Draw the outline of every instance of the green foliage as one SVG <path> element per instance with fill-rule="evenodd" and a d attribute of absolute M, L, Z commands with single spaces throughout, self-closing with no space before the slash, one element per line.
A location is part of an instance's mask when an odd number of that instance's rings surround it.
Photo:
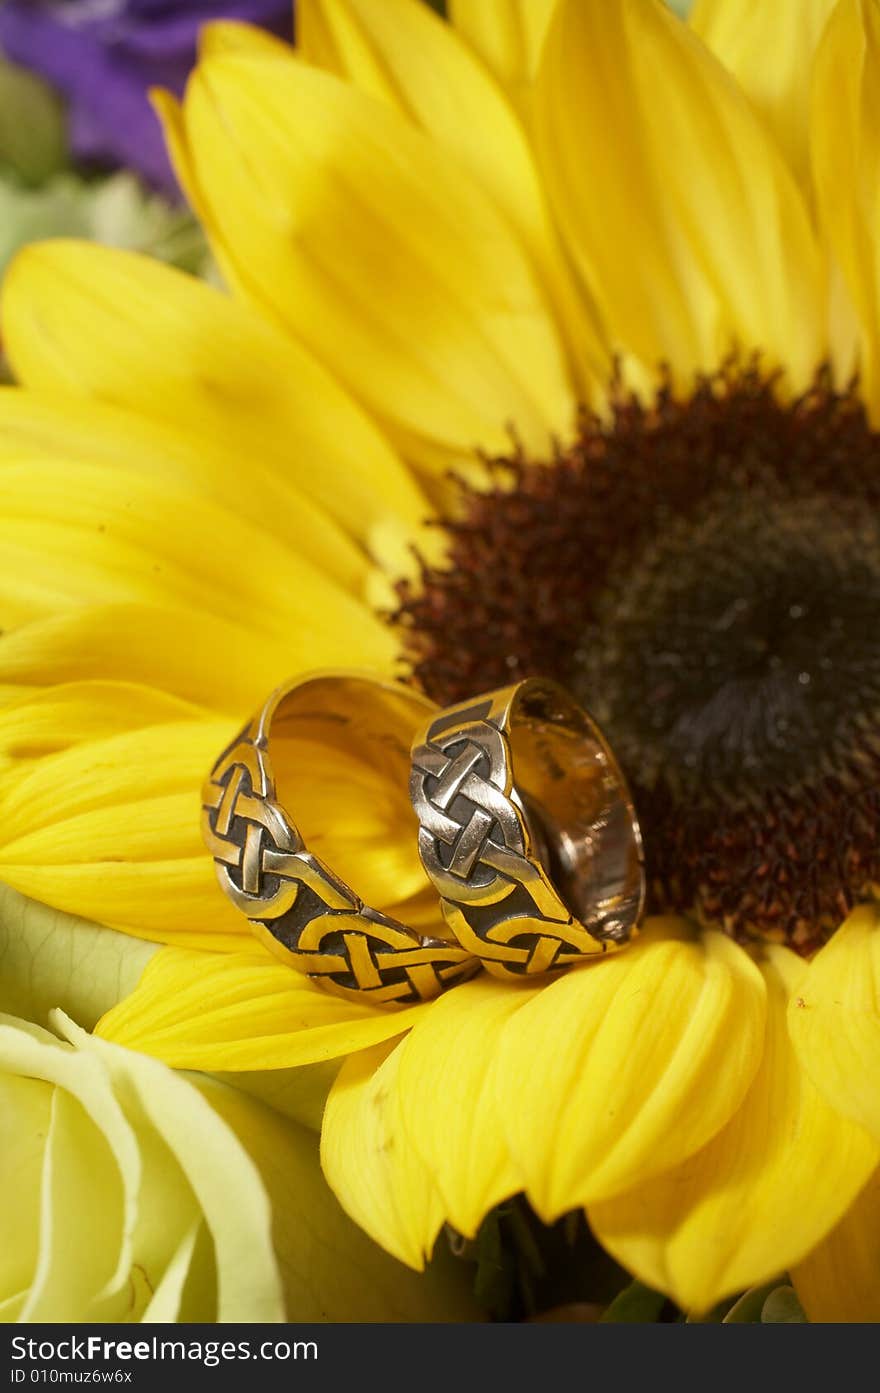
<path fill-rule="evenodd" d="M 781 1276 L 769 1282 L 748 1290 L 734 1301 L 722 1318 L 724 1324 L 741 1323 L 806 1323 L 807 1319 L 793 1289 Z"/>
<path fill-rule="evenodd" d="M 665 1297 L 639 1281 L 635 1280 L 618 1295 L 607 1308 L 601 1318 L 601 1323 L 656 1323 L 666 1303 Z"/>
<path fill-rule="evenodd" d="M 723 1302 L 725 1308 L 719 1317 L 724 1323 L 757 1323 L 761 1321 L 761 1314 L 766 1299 L 779 1283 L 778 1278 L 766 1284 L 748 1290 L 735 1300 L 732 1305 Z"/>
<path fill-rule="evenodd" d="M 792 1287 L 782 1283 L 766 1297 L 761 1310 L 761 1323 L 807 1323 L 807 1318 Z"/>
<path fill-rule="evenodd" d="M 596 1242 L 582 1213 L 574 1211 L 552 1226 L 542 1224 L 521 1194 L 487 1214 L 473 1242 L 450 1233 L 450 1244 L 457 1257 L 474 1265 L 473 1290 L 476 1303 L 493 1320 L 510 1322 L 527 1320 L 612 1323 L 807 1323 L 807 1318 L 786 1275 L 724 1299 L 709 1311 L 688 1313 L 679 1310 L 669 1298 L 626 1273 Z"/>
<path fill-rule="evenodd" d="M 493 1320 L 508 1321 L 567 1318 L 558 1312 L 579 1312 L 573 1319 L 595 1319 L 628 1283 L 630 1278 L 596 1242 L 582 1213 L 573 1212 L 549 1227 L 541 1223 L 523 1196 L 516 1196 L 487 1215 L 474 1241 L 468 1243 L 453 1235 L 453 1247 L 460 1257 L 475 1264 L 474 1293 L 477 1302 Z"/>
<path fill-rule="evenodd" d="M 14 178 L 0 179 L 0 273 L 18 249 L 25 244 L 54 237 L 80 237 L 110 245 L 143 252 L 194 273 L 203 274 L 210 264 L 205 241 L 196 221 L 182 208 L 168 205 L 161 197 L 147 192 L 134 175 L 125 171 L 100 179 L 85 179 L 69 171 L 55 175 L 39 188 L 26 187 Z"/>
<path fill-rule="evenodd" d="M 65 114 L 63 104 L 50 86 L 32 73 L 0 57 L 0 171 L 28 186 L 40 185 L 67 164 L 68 152 Z"/>

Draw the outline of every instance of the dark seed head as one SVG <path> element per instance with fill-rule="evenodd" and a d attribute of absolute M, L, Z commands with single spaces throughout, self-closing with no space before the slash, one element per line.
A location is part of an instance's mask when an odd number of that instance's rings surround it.
<path fill-rule="evenodd" d="M 491 463 L 492 485 L 481 493 L 461 485 L 461 511 L 448 521 L 449 566 L 423 569 L 420 586 L 401 583 L 398 615 L 417 682 L 434 698 L 445 703 L 534 674 L 550 675 L 570 686 L 602 725 L 630 779 L 642 824 L 653 908 L 691 911 L 741 937 L 771 937 L 809 952 L 880 880 L 880 435 L 871 429 L 855 391 L 836 392 L 823 372 L 803 399 L 784 404 L 759 368 L 731 366 L 699 383 L 686 401 L 664 389 L 650 408 L 616 391 L 608 421 L 582 416 L 577 444 L 552 462 L 529 462 L 518 453 Z"/>

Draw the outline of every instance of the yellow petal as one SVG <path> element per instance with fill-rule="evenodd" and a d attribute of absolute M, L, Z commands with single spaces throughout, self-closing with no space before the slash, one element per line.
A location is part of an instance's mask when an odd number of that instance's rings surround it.
<path fill-rule="evenodd" d="M 808 140 L 810 91 L 815 51 L 836 0 L 774 0 L 774 4 L 756 4 L 751 0 L 696 0 L 688 20 L 693 29 L 731 72 L 761 114 L 805 190 L 810 187 L 809 144 Z"/>
<path fill-rule="evenodd" d="M 180 944 L 210 953 L 235 953 L 250 940 L 246 921 L 220 896 L 211 859 L 203 854 L 197 857 L 162 860 L 119 862 L 109 860 L 60 865 L 0 864 L 0 877 L 23 894 L 71 914 L 78 915 L 144 939 Z"/>
<path fill-rule="evenodd" d="M 508 1151 L 491 1072 L 493 1055 L 504 1026 L 535 993 L 520 991 L 482 975 L 439 998 L 431 1010 L 399 1046 L 397 1087 L 401 1117 L 408 1136 L 442 1197 L 445 1215 L 459 1232 L 471 1238 L 489 1209 L 523 1188 L 523 1179 Z"/>
<path fill-rule="evenodd" d="M 585 388 L 606 387 L 611 365 L 594 320 L 572 282 L 560 252 L 525 133 L 504 95 L 481 63 L 450 27 L 419 0 L 386 0 L 379 6 L 369 0 L 301 0 L 297 8 L 297 49 L 310 62 L 340 76 L 413 120 L 459 163 L 490 196 L 532 254 L 568 338 L 573 372 Z"/>
<path fill-rule="evenodd" d="M 811 148 L 819 217 L 841 269 L 861 326 L 860 388 L 875 426 L 880 420 L 880 267 L 876 231 L 880 189 L 880 15 L 874 5 L 857 0 L 840 0 L 826 27 L 817 53 L 812 94 Z"/>
<path fill-rule="evenodd" d="M 74 835 L 68 840 L 60 830 L 73 819 L 95 811 L 115 811 L 121 851 L 128 835 L 118 811 L 123 804 L 132 807 L 181 794 L 198 810 L 200 785 L 214 760 L 237 732 L 234 723 L 218 719 L 172 720 L 81 742 L 36 759 L 27 770 L 15 768 L 0 780 L 0 848 L 22 847 L 22 861 L 36 861 L 25 848 L 40 834 L 51 830 L 58 838 L 59 850 L 66 851 L 77 843 Z M 198 818 L 193 816 L 191 828 L 183 823 L 178 848 L 181 854 L 192 855 L 201 848 Z M 39 852 L 50 853 L 51 845 L 42 845 Z M 124 690 L 118 693 L 117 700 L 125 700 Z M 82 859 L 89 859 L 85 846 Z"/>
<path fill-rule="evenodd" d="M 357 643 L 357 661 L 384 666 L 393 660 L 397 645 L 389 630 L 361 601 L 331 581 L 293 549 L 179 483 L 158 482 L 120 464 L 113 470 L 80 463 L 33 462 L 0 466 L 0 603 L 8 626 L 45 617 L 78 604 L 117 603 L 155 604 L 200 610 L 286 642 L 293 628 L 308 642 L 314 666 L 324 663 L 328 634 L 344 632 L 350 646 Z"/>
<path fill-rule="evenodd" d="M 880 1171 L 876 1171 L 835 1229 L 806 1259 L 793 1268 L 791 1275 L 799 1299 L 809 1319 L 815 1322 L 880 1322 Z"/>
<path fill-rule="evenodd" d="M 880 1071 L 880 912 L 870 905 L 855 910 L 825 947 L 816 956 L 789 1009 L 789 1030 L 802 1065 L 833 1109 L 859 1123 L 880 1140 L 880 1090 L 876 1084 Z"/>
<path fill-rule="evenodd" d="M 172 417 L 177 431 L 206 444 L 215 456 L 224 456 L 225 489 L 258 490 L 268 478 L 264 509 L 279 508 L 287 524 L 287 535 L 300 537 L 326 513 L 369 549 L 373 533 L 391 518 L 403 529 L 414 530 L 430 510 L 416 484 L 371 423 L 336 382 L 305 349 L 239 303 L 187 275 L 146 257 L 90 244 L 61 241 L 29 247 L 17 257 L 5 278 L 2 303 L 2 333 L 17 375 L 27 386 L 72 392 L 129 409 L 155 424 Z M 300 495 L 307 497 L 304 517 L 297 517 L 295 502 Z"/>
<path fill-rule="evenodd" d="M 809 203 L 814 195 L 810 155 L 810 102 L 815 56 L 835 0 L 775 0 L 774 5 L 754 4 L 749 0 L 697 0 L 689 16 L 691 25 L 731 72 L 756 107 L 788 161 Z M 835 379 L 841 387 L 848 385 L 855 373 L 859 333 L 856 319 L 840 270 L 824 246 L 827 268 L 830 360 L 835 370 Z"/>
<path fill-rule="evenodd" d="M 252 459 L 243 471 L 239 452 L 229 448 L 229 441 L 211 440 L 207 430 L 198 436 L 177 420 L 153 421 L 144 414 L 103 405 L 65 392 L 0 388 L 0 464 L 80 461 L 115 469 L 121 462 L 157 482 L 181 483 L 199 494 L 221 504 L 254 525 L 287 543 L 329 576 L 357 594 L 365 592 L 372 568 L 368 556 L 343 526 L 292 482 L 293 470 L 269 470 L 260 459 Z"/>
<path fill-rule="evenodd" d="M 418 120 L 420 103 L 416 82 L 395 59 L 399 56 L 395 47 L 386 53 L 381 45 L 377 45 L 376 23 L 381 36 L 384 27 L 382 14 L 377 11 L 367 12 L 357 5 L 333 0 L 306 0 L 298 6 L 296 54 L 311 64 L 343 77 L 365 93 L 387 103 L 395 109 Z M 408 6 L 397 4 L 392 0 L 386 11 L 393 10 L 393 20 L 419 32 L 422 40 L 443 51 L 444 44 L 437 37 L 433 25 L 420 23 L 420 16 L 412 17 Z M 406 35 L 402 41 L 407 48 L 412 47 L 412 35 Z M 430 111 L 432 99 L 429 92 L 425 105 Z M 397 36 L 384 31 L 394 44 Z M 429 19 L 433 18 L 426 9 L 423 14 Z M 430 70 L 429 64 L 425 63 L 423 73 Z M 444 23 L 434 16 L 437 26 Z"/>
<path fill-rule="evenodd" d="M 769 949 L 762 970 L 767 989 L 767 1023 L 763 1058 L 747 1095 L 727 1126 L 704 1147 L 677 1167 L 627 1193 L 590 1207 L 589 1221 L 601 1243 L 624 1266 L 648 1284 L 671 1295 L 683 1308 L 705 1311 L 725 1296 L 764 1282 L 799 1261 L 838 1222 L 880 1160 L 880 1147 L 861 1128 L 836 1114 L 804 1074 L 788 1036 L 785 1014 L 790 997 L 798 992 L 806 965 L 789 949 Z"/>
<path fill-rule="evenodd" d="M 129 787 L 130 800 L 111 782 L 101 788 L 98 796 L 108 798 L 108 804 L 77 812 L 66 806 L 55 816 L 43 807 L 41 811 L 44 824 L 22 828 L 21 820 L 13 835 L 0 846 L 0 854 L 6 866 L 35 867 L 111 861 L 120 857 L 132 862 L 164 861 L 199 853 L 198 829 L 194 815 L 196 780 L 190 776 L 190 787 L 181 792 L 163 793 L 149 787 L 139 797 L 135 782 Z M 178 742 L 172 739 L 169 743 L 172 759 Z M 90 780 L 90 795 L 95 787 L 95 781 Z"/>
<path fill-rule="evenodd" d="M 105 1015 L 95 1033 L 181 1068 L 236 1071 L 283 1069 L 341 1057 L 406 1032 L 425 1012 L 425 1004 L 391 1011 L 336 997 L 261 951 L 215 955 L 170 948 L 162 950 L 151 960 L 135 992 Z"/>
<path fill-rule="evenodd" d="M 388 427 L 455 453 L 509 448 L 506 426 L 513 422 L 527 445 L 546 448 L 550 432 L 570 427 L 572 404 L 561 348 L 536 277 L 518 241 L 487 197 L 449 156 L 403 117 L 327 74 L 301 64 L 232 57 L 207 60 L 190 80 L 184 114 L 201 206 L 208 209 L 211 234 L 232 263 L 241 289 L 309 346 Z"/>
<path fill-rule="evenodd" d="M 548 33 L 536 93 L 536 137 L 543 170 L 573 258 L 596 302 L 613 346 L 636 355 L 649 368 L 668 360 L 678 381 L 688 386 L 695 369 L 711 369 L 733 348 L 761 351 L 770 366 L 783 365 L 795 387 L 810 379 L 824 351 L 821 296 L 822 267 L 803 197 L 759 116 L 719 62 L 658 0 L 625 0 L 610 6 L 602 0 L 560 0 Z"/>
<path fill-rule="evenodd" d="M 594 1203 L 645 1181 L 694 1152 L 724 1125 L 739 1105 L 760 1062 L 766 997 L 760 975 L 745 953 L 723 934 L 710 932 L 697 939 L 681 920 L 655 920 L 627 952 L 574 971 L 540 992 L 507 1023 L 497 1054 L 496 1089 L 511 1152 L 527 1179 L 527 1194 L 547 1223 L 575 1206 Z"/>
<path fill-rule="evenodd" d="M 58 684 L 43 691 L 14 699 L 0 710 L 0 774 L 13 764 L 20 774 L 29 762 L 62 751 L 82 742 L 168 721 L 198 718 L 205 714 L 193 704 L 148 686 L 123 682 L 84 681 Z"/>
<path fill-rule="evenodd" d="M 387 1044 L 358 1052 L 345 1063 L 329 1095 L 321 1135 L 321 1160 L 324 1173 L 345 1210 L 385 1249 L 419 1271 L 432 1250 L 443 1221 L 443 1206 L 431 1176 L 409 1139 L 401 1117 L 398 1071 L 400 1063 L 400 1048 Z"/>
<path fill-rule="evenodd" d="M 449 0 L 450 17 L 455 27 L 507 90 L 520 108 L 527 111 L 532 87 L 538 70 L 541 53 L 556 0 Z"/>
<path fill-rule="evenodd" d="M 460 162 L 491 195 L 510 220 L 531 241 L 547 234 L 540 189 L 524 134 L 496 85 L 448 25 L 418 0 L 386 0 L 380 7 L 367 0 L 303 0 L 298 7 L 298 51 L 308 62 L 337 75 L 412 120 Z"/>
<path fill-rule="evenodd" d="M 0 877 L 19 891 L 56 908 L 148 938 L 232 951 L 251 940 L 247 923 L 226 900 L 216 882 L 212 860 L 202 844 L 198 826 L 199 790 L 207 770 L 237 728 L 227 720 L 176 720 L 79 743 L 34 761 L 25 771 L 14 767 L 0 782 L 0 808 L 5 809 L 0 854 Z"/>
<path fill-rule="evenodd" d="M 168 606 L 123 603 L 87 606 L 25 625 L 4 636 L 0 649 L 0 687 L 4 700 L 20 700 L 23 692 L 60 683 L 74 683 L 84 680 L 132 681 L 175 694 L 178 698 L 243 719 L 244 714 L 257 708 L 268 692 L 289 674 L 310 669 L 315 661 L 308 634 L 290 631 L 283 646 L 253 631 L 246 623 L 236 624 L 205 614 Z M 328 666 L 346 663 L 351 652 L 351 633 L 326 634 Z M 224 655 L 236 655 L 234 661 L 224 661 Z M 247 652 L 247 662 L 237 660 Z"/>
<path fill-rule="evenodd" d="M 244 53 L 264 57 L 289 57 L 291 50 L 290 45 L 267 30 L 244 21 L 218 19 L 209 21 L 200 28 L 198 40 L 199 59 L 231 52 Z"/>
<path fill-rule="evenodd" d="M 172 92 L 154 87 L 149 90 L 149 100 L 162 126 L 166 149 L 181 188 L 194 214 L 205 230 L 209 227 L 210 210 L 199 186 L 198 175 L 190 147 L 181 103 Z M 222 246 L 216 241 L 211 250 L 224 284 L 234 289 L 237 285 L 237 272 Z"/>

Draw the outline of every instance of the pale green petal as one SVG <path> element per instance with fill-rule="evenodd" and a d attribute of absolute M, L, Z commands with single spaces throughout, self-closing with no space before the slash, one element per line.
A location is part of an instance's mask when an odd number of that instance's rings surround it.
<path fill-rule="evenodd" d="M 468 1294 L 468 1269 L 452 1262 L 439 1263 L 423 1277 L 415 1276 L 379 1250 L 345 1215 L 320 1173 L 316 1135 L 250 1096 L 215 1079 L 174 1073 L 158 1062 L 89 1036 L 58 1014 L 54 1023 L 83 1051 L 98 1059 L 109 1074 L 142 1143 L 155 1130 L 169 1159 L 185 1177 L 212 1240 L 208 1248 L 186 1219 L 185 1196 L 178 1196 L 179 1211 L 172 1225 L 181 1240 L 142 1319 L 153 1320 L 188 1317 L 221 1320 L 277 1320 L 316 1321 L 418 1321 L 474 1318 Z M 153 1180 L 153 1193 L 142 1197 L 147 1214 L 155 1214 L 166 1184 L 173 1195 L 174 1176 L 163 1173 L 155 1145 L 143 1169 Z M 203 1304 L 211 1298 L 216 1267 L 217 1315 L 208 1315 Z M 135 1234 L 135 1251 L 149 1234 Z"/>
<path fill-rule="evenodd" d="M 287 1297 L 288 1318 L 294 1321 L 326 1320 L 341 1321 L 437 1322 L 474 1320 L 480 1318 L 471 1296 L 472 1271 L 467 1264 L 454 1261 L 443 1243 L 438 1244 L 439 1253 L 423 1274 L 414 1273 L 378 1248 L 343 1212 L 318 1168 L 318 1139 L 233 1089 L 206 1080 L 199 1085 L 213 1106 L 238 1135 L 259 1168 L 273 1206 L 275 1243 Z"/>
<path fill-rule="evenodd" d="M 334 1059 L 296 1068 L 234 1072 L 215 1072 L 212 1076 L 257 1099 L 284 1117 L 300 1123 L 316 1132 L 320 1131 L 324 1108 L 329 1090 L 341 1066 L 341 1060 Z"/>
<path fill-rule="evenodd" d="M 199 1221 L 195 1221 L 185 1233 L 175 1254 L 166 1269 L 142 1316 L 142 1323 L 173 1322 L 178 1315 L 200 1227 Z"/>
<path fill-rule="evenodd" d="M 42 1166 L 41 1207 L 38 1253 L 22 1318 L 30 1320 L 70 1320 L 106 1291 L 119 1287 L 131 1265 L 131 1238 L 136 1218 L 141 1162 L 135 1136 L 103 1071 L 95 1061 L 62 1046 L 44 1031 L 9 1017 L 0 1017 L 0 1072 L 40 1080 L 55 1087 Z"/>
<path fill-rule="evenodd" d="M 27 1292 L 20 1292 L 4 1300 L 0 1300 L 0 1324 L 11 1323 L 19 1320 L 27 1296 Z"/>
<path fill-rule="evenodd" d="M 4 1315 L 4 1306 L 14 1293 L 25 1293 L 37 1259 L 38 1245 L 42 1155 L 49 1123 L 52 1093 L 40 1080 L 5 1074 L 0 1076 L 0 1119 L 15 1119 L 15 1126 L 2 1125 L 3 1144 L 0 1148 L 0 1232 L 4 1236 L 0 1248 L 0 1322 L 17 1317 Z"/>
<path fill-rule="evenodd" d="M 240 1146 L 231 1143 L 229 1132 L 213 1109 L 195 1092 L 190 1082 L 157 1062 L 90 1036 L 58 1012 L 52 1020 L 85 1055 L 93 1054 L 126 1100 L 137 1122 L 146 1118 L 168 1144 L 198 1201 L 214 1242 L 217 1270 L 217 1320 L 271 1321 L 279 1319 L 283 1308 L 273 1256 L 270 1208 L 257 1171 Z"/>
<path fill-rule="evenodd" d="M 21 1318 L 25 1322 L 65 1322 L 75 1320 L 124 1274 L 116 1270 L 123 1238 L 124 1200 L 120 1174 L 105 1139 L 73 1094 L 60 1087 L 54 1090 L 50 1121 L 43 1162 L 39 1253 L 35 1272 Z"/>

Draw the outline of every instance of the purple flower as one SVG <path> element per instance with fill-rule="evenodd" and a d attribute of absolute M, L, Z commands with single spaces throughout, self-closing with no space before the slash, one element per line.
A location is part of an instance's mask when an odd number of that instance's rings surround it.
<path fill-rule="evenodd" d="M 159 85 L 180 93 L 194 61 L 199 27 L 212 18 L 242 18 L 290 38 L 294 0 L 9 0 L 0 6 L 0 45 L 10 59 L 43 75 L 69 99 L 72 149 L 79 159 L 104 165 L 125 165 L 138 171 L 152 183 L 169 191 L 177 190 L 158 122 L 146 96 L 150 86 Z"/>

